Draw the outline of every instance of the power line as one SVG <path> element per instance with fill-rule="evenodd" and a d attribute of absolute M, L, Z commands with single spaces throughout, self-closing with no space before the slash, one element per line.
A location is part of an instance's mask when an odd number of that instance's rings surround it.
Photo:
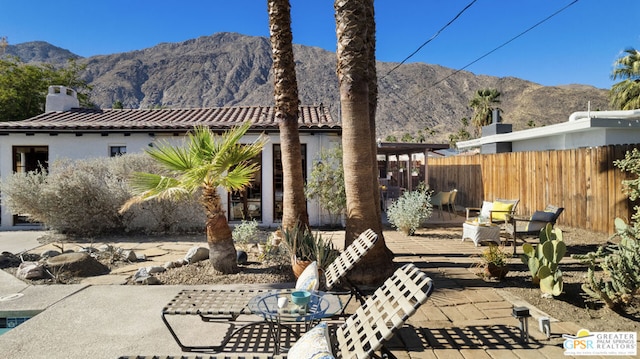
<path fill-rule="evenodd" d="M 469 8 L 478 0 L 473 0 L 467 5 L 453 18 L 446 24 L 435 33 L 431 38 L 426 41 L 421 45 L 413 52 L 404 59 L 398 64 L 385 74 L 381 79 L 383 79 L 402 65 L 409 59 L 415 55 L 425 46 L 441 34 L 440 33 L 454 22 Z"/>
<path fill-rule="evenodd" d="M 466 65 L 432 84 L 431 87 L 435 86 L 452 76 L 460 72 L 498 50 L 530 31 L 565 10 L 579 1 L 580 0 L 574 0 L 572 2 L 530 27 L 525 30 L 492 50 L 479 57 Z M 418 93 L 419 94 L 427 90 L 426 89 Z"/>

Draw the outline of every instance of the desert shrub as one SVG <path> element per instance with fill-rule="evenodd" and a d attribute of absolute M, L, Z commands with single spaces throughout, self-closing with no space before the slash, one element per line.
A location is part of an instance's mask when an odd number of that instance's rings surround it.
<path fill-rule="evenodd" d="M 50 165 L 49 172 L 42 170 L 26 173 L 17 173 L 7 178 L 0 186 L 7 199 L 6 206 L 14 213 L 25 213 L 32 222 L 39 222 L 52 229 L 64 233 L 79 235 L 98 235 L 107 233 L 130 232 L 160 232 L 185 231 L 204 227 L 204 217 L 203 212 L 195 201 L 176 202 L 156 201 L 137 206 L 122 214 L 117 213 L 123 203 L 132 196 L 126 179 L 134 171 L 154 171 L 155 165 L 146 155 L 138 154 L 107 158 L 101 158 L 82 160 L 56 160 Z"/>
<path fill-rule="evenodd" d="M 408 235 L 412 235 L 422 222 L 430 217 L 432 213 L 432 205 L 430 202 L 430 193 L 422 183 L 416 191 L 406 191 L 395 201 L 391 205 L 387 210 L 387 216 L 390 223 L 398 230 Z"/>
<path fill-rule="evenodd" d="M 236 245 L 247 251 L 251 245 L 259 243 L 259 233 L 258 222 L 255 220 L 248 221 L 243 219 L 239 224 L 235 225 L 232 232 L 232 236 L 234 241 Z"/>

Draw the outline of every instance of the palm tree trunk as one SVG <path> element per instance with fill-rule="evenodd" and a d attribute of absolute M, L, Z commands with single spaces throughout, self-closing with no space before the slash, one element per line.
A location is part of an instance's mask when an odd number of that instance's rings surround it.
<path fill-rule="evenodd" d="M 273 61 L 274 83 L 274 92 L 276 117 L 279 121 L 283 175 L 283 211 L 282 228 L 287 229 L 291 228 L 299 223 L 306 227 L 310 226 L 304 192 L 304 181 L 302 163 L 301 145 L 298 130 L 299 102 L 292 41 L 290 10 L 289 0 L 268 0 L 268 7 L 270 26 L 270 36 Z"/>
<path fill-rule="evenodd" d="M 205 212 L 207 217 L 206 224 L 206 228 L 207 240 L 210 252 L 209 256 L 211 264 L 215 270 L 224 274 L 238 273 L 237 254 L 234 244 L 231 229 L 221 205 L 221 200 L 216 188 L 212 186 L 204 186 L 201 202 L 205 208 Z"/>
<path fill-rule="evenodd" d="M 373 0 L 335 0 L 334 5 L 336 12 L 336 30 L 338 41 L 337 57 L 338 61 L 337 71 L 340 87 L 342 122 L 343 132 L 342 136 L 345 188 L 347 199 L 347 216 L 346 243 L 351 243 L 358 234 L 371 227 L 381 236 L 381 222 L 378 197 L 377 172 L 371 169 L 375 162 L 377 167 L 375 145 L 375 128 L 372 124 L 369 87 L 370 75 L 370 51 L 372 46 L 366 43 L 374 38 L 367 31 L 375 31 L 367 18 L 373 14 Z M 375 247 L 350 274 L 350 279 L 356 283 L 369 284 L 379 284 L 389 277 L 393 270 L 393 261 L 381 237 Z"/>

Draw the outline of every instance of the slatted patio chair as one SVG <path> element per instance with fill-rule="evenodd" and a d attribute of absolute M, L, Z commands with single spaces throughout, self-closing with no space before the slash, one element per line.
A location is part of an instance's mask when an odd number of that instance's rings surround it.
<path fill-rule="evenodd" d="M 396 270 L 392 277 L 388 278 L 360 307 L 330 334 L 327 328 L 327 323 L 323 322 L 302 336 L 289 351 L 288 358 L 297 359 L 303 357 L 298 354 L 312 347 L 314 351 L 321 347 L 325 348 L 327 357 L 332 355 L 345 359 L 356 359 L 379 358 L 385 355 L 389 358 L 396 358 L 384 346 L 416 311 L 423 304 L 427 301 L 434 288 L 432 279 L 414 265 L 409 263 Z M 213 359 L 259 359 L 284 358 L 285 356 L 275 357 L 268 353 L 221 353 L 216 355 L 180 356 L 123 356 L 119 359 L 186 359 L 190 358 Z"/>
<path fill-rule="evenodd" d="M 347 274 L 366 254 L 375 244 L 378 238 L 377 234 L 370 228 L 363 232 L 346 248 L 339 255 L 324 271 L 325 283 L 325 291 L 330 293 L 341 294 L 336 288 L 345 287 L 349 290 L 350 296 L 344 306 L 345 309 L 354 296 L 362 303 L 364 302 L 364 295 L 358 287 L 348 279 Z"/>

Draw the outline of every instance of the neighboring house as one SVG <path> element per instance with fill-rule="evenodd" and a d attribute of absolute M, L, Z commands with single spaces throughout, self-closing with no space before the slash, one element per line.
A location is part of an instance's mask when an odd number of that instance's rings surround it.
<path fill-rule="evenodd" d="M 519 131 L 511 132 L 511 124 L 494 123 L 482 129 L 483 134 L 482 138 L 458 142 L 457 146 L 460 150 L 480 147 L 482 153 L 515 152 L 573 149 L 577 148 L 640 143 L 640 110 L 632 110 L 630 111 L 586 111 L 573 113 L 566 122 Z"/>
<path fill-rule="evenodd" d="M 59 86 L 52 86 L 48 91 L 46 113 L 23 121 L 9 122 L 0 122 L 0 177 L 5 178 L 13 173 L 33 170 L 40 164 L 46 166 L 58 159 L 80 159 L 115 156 L 126 153 L 140 152 L 160 140 L 177 141 L 196 125 L 203 125 L 220 132 L 246 121 L 251 121 L 252 127 L 245 137 L 248 144 L 263 132 L 271 139 L 265 146 L 259 160 L 261 169 L 252 186 L 242 197 L 240 193 L 227 193 L 221 190 L 221 195 L 230 221 L 240 221 L 243 217 L 243 208 L 248 209 L 249 215 L 265 226 L 278 226 L 282 216 L 282 191 L 283 187 L 279 131 L 273 107 L 234 107 L 179 109 L 149 109 L 101 110 L 79 109 L 76 93 L 72 90 Z M 300 106 L 299 131 L 302 148 L 305 177 L 310 174 L 314 157 L 321 149 L 340 145 L 342 128 L 333 120 L 327 108 L 320 106 Z M 26 224 L 20 218 L 9 213 L 6 208 L 0 206 L 0 229 L 14 229 Z M 328 221 L 317 203 L 310 201 L 308 207 L 311 225 L 321 225 Z"/>

